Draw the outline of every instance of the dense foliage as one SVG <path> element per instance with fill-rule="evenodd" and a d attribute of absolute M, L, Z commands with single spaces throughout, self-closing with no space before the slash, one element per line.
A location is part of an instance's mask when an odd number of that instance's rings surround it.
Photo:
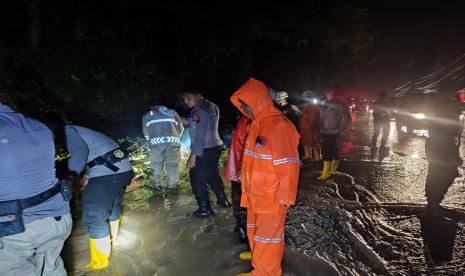
<path fill-rule="evenodd" d="M 171 96 L 183 86 L 194 86 L 202 88 L 221 105 L 227 105 L 227 98 L 222 95 L 230 93 L 249 76 L 257 76 L 278 89 L 284 88 L 297 90 L 326 85 L 336 79 L 348 79 L 367 61 L 365 57 L 375 38 L 368 25 L 366 10 L 354 6 L 343 0 L 333 1 L 316 0 L 299 3 L 251 3 L 207 1 L 146 1 L 142 0 L 92 1 L 55 1 L 32 1 L 39 3 L 39 20 L 29 20 L 40 24 L 40 49 L 31 49 L 27 35 L 13 46 L 0 48 L 0 97 L 22 111 L 34 115 L 50 112 L 56 112 L 69 115 L 75 120 L 93 124 L 100 120 L 136 122 L 145 109 L 155 99 L 168 100 L 172 105 L 176 105 L 176 98 Z M 21 12 L 27 15 L 31 6 L 25 6 Z M 20 22 L 27 31 L 27 19 Z"/>

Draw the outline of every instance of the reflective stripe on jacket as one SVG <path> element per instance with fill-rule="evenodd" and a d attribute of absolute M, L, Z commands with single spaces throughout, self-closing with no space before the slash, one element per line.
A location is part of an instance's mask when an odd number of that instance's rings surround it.
<path fill-rule="evenodd" d="M 230 98 L 233 104 L 242 111 L 239 99 L 251 107 L 254 116 L 246 142 L 242 161 L 241 176 L 242 192 L 241 206 L 249 208 L 257 213 L 275 213 L 279 211 L 280 205 L 295 205 L 300 167 L 300 163 L 297 149 L 300 137 L 294 125 L 275 108 L 266 87 L 261 81 L 250 79 Z"/>

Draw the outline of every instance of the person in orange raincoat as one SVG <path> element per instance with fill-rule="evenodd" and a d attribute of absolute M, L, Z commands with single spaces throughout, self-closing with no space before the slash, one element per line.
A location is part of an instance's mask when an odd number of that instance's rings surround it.
<path fill-rule="evenodd" d="M 267 89 L 263 82 L 251 78 L 232 95 L 231 101 L 242 113 L 253 119 L 245 145 L 240 178 L 242 187 L 241 206 L 247 208 L 247 234 L 251 251 L 241 253 L 240 258 L 245 259 L 251 258 L 253 268 L 251 272 L 238 274 L 241 276 L 254 275 L 282 275 L 281 263 L 284 251 L 284 237 L 285 219 L 288 207 L 295 204 L 300 167 L 300 163 L 298 153 L 299 135 L 293 124 L 274 106 Z"/>
<path fill-rule="evenodd" d="M 224 178 L 231 181 L 231 193 L 233 212 L 236 219 L 236 225 L 234 230 L 239 233 L 239 237 L 242 242 L 247 243 L 246 217 L 247 209 L 240 206 L 241 196 L 242 192 L 240 180 L 240 172 L 245 143 L 250 128 L 251 120 L 249 117 L 243 115 L 239 120 L 234 130 L 227 160 L 224 169 Z"/>

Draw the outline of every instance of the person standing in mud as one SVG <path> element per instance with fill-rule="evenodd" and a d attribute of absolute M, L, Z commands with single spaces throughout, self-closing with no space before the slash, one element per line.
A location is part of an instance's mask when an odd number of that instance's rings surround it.
<path fill-rule="evenodd" d="M 459 104 L 450 97 L 443 95 L 436 94 L 431 96 L 430 102 L 433 115 L 428 120 L 428 137 L 425 146 L 425 151 L 428 162 L 428 173 L 426 179 L 425 188 L 428 210 L 433 211 L 438 210 L 445 195 L 457 176 L 459 175 L 457 167 L 463 163 L 459 155 L 460 139 L 462 129 L 459 118 L 461 111 Z"/>
<path fill-rule="evenodd" d="M 251 120 L 249 117 L 243 115 L 238 122 L 234 130 L 227 160 L 224 169 L 224 178 L 231 181 L 231 186 L 232 204 L 234 215 L 236 219 L 236 225 L 234 230 L 239 233 L 239 237 L 242 242 L 247 242 L 247 234 L 246 221 L 247 209 L 240 206 L 241 196 L 242 192 L 240 180 L 240 173 L 245 143 L 250 128 Z"/>
<path fill-rule="evenodd" d="M 9 106 L 0 104 L 0 275 L 6 276 L 27 275 L 67 275 L 63 262 L 60 255 L 65 241 L 72 231 L 72 220 L 69 207 L 70 191 L 61 181 L 57 181 L 55 166 L 55 146 L 52 132 L 42 122 L 26 117 L 22 113 L 14 112 Z"/>
<path fill-rule="evenodd" d="M 378 99 L 375 102 L 373 106 L 373 115 L 374 131 L 372 136 L 371 145 L 371 158 L 375 157 L 378 151 L 377 144 L 379 134 L 382 132 L 382 137 L 380 146 L 379 150 L 380 154 L 386 152 L 387 150 L 386 146 L 388 137 L 390 132 L 390 118 L 389 103 L 386 91 L 382 91 L 379 95 Z"/>
<path fill-rule="evenodd" d="M 339 165 L 339 149 L 338 140 L 343 131 L 345 131 L 349 125 L 350 121 L 350 115 L 347 107 L 342 103 L 336 100 L 335 96 L 336 92 L 334 89 L 327 89 L 324 94 L 326 99 L 321 105 L 320 108 L 321 123 L 320 132 L 320 141 L 322 150 L 323 162 L 324 160 L 322 174 L 317 179 L 324 180 L 328 179 L 335 174 Z"/>
<path fill-rule="evenodd" d="M 200 92 L 196 91 L 186 91 L 181 95 L 184 103 L 187 107 L 192 109 L 189 120 L 184 120 L 189 128 L 189 132 L 191 140 L 191 152 L 186 165 L 189 170 L 190 182 L 199 207 L 192 215 L 199 218 L 205 218 L 215 215 L 210 204 L 208 189 L 208 183 L 217 196 L 217 205 L 224 208 L 232 206 L 225 193 L 224 185 L 219 173 L 219 158 L 224 146 L 219 134 L 218 129 L 220 115 L 218 106 L 204 98 Z"/>
<path fill-rule="evenodd" d="M 86 268 L 90 270 L 102 269 L 108 266 L 112 247 L 116 242 L 120 224 L 120 204 L 127 186 L 131 183 L 133 176 L 132 166 L 125 150 L 121 149 L 115 141 L 102 133 L 78 125 L 65 125 L 65 130 L 67 146 L 70 156 L 68 163 L 68 169 L 76 175 L 85 174 L 83 178 L 88 179 L 82 196 L 82 216 L 84 224 L 88 225 L 90 255 L 90 261 Z"/>
<path fill-rule="evenodd" d="M 180 175 L 179 170 L 179 166 L 181 155 L 180 147 L 181 149 L 180 138 L 184 129 L 180 118 L 177 112 L 164 106 L 153 106 L 150 111 L 145 114 L 142 119 L 142 131 L 144 135 L 149 142 L 150 148 L 150 165 L 153 173 L 150 177 L 150 186 L 155 189 L 160 189 L 165 186 L 170 190 L 176 189 L 178 185 Z M 162 185 L 162 181 L 161 177 L 165 166 L 166 167 L 167 177 L 166 185 Z"/>
<path fill-rule="evenodd" d="M 277 93 L 277 95 L 275 101 L 277 108 L 294 124 L 297 129 L 299 125 L 299 121 L 302 116 L 303 115 L 301 110 L 297 107 L 287 102 L 287 100 L 289 97 L 288 93 L 284 91 L 281 91 Z"/>
<path fill-rule="evenodd" d="M 281 263 L 284 251 L 285 220 L 288 207 L 295 204 L 300 167 L 300 162 L 298 154 L 299 135 L 295 127 L 273 104 L 267 88 L 263 82 L 251 78 L 232 95 L 231 102 L 246 116 L 252 119 L 251 125 L 245 145 L 240 178 L 242 187 L 241 206 L 247 208 L 247 234 L 251 250 L 240 254 L 240 259 L 252 261 L 253 272 L 239 273 L 240 276 L 255 275 L 264 275 L 277 276 L 282 274 Z"/>
<path fill-rule="evenodd" d="M 303 114 L 299 121 L 299 128 L 301 136 L 301 141 L 303 148 L 304 152 L 303 159 L 311 159 L 314 161 L 321 161 L 321 156 L 320 147 L 318 143 L 318 133 L 320 126 L 320 111 L 318 106 L 315 98 L 316 95 L 310 91 L 304 91 L 301 96 L 307 101 L 303 104 L 302 110 Z"/>

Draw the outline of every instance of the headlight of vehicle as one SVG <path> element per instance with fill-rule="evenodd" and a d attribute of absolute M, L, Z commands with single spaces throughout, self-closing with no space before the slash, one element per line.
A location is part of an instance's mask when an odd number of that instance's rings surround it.
<path fill-rule="evenodd" d="M 421 120 L 422 120 L 426 118 L 425 114 L 421 113 L 415 113 L 411 115 L 416 119 Z"/>

